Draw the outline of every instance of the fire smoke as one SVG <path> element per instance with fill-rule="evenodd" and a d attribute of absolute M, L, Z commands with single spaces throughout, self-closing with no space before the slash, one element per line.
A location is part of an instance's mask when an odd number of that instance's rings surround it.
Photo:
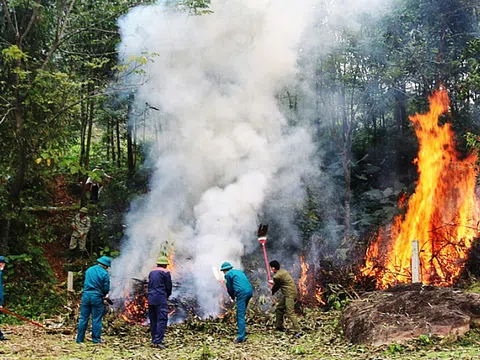
<path fill-rule="evenodd" d="M 160 129 L 157 143 L 153 134 L 149 137 L 155 145 L 150 155 L 155 167 L 148 196 L 135 203 L 127 217 L 127 234 L 121 255 L 113 264 L 113 276 L 122 279 L 146 276 L 167 241 L 174 244 L 177 269 L 181 273 L 183 290 L 195 294 L 205 316 L 218 313 L 218 294 L 221 290 L 210 269 L 227 260 L 241 268 L 241 256 L 258 246 L 255 231 L 266 202 L 277 204 L 278 216 L 291 220 L 295 207 L 301 205 L 304 194 L 302 184 L 315 176 L 318 167 L 313 160 L 315 148 L 307 128 L 300 123 L 290 125 L 278 107 L 276 95 L 295 75 L 299 40 L 308 21 L 312 5 L 308 2 L 253 0 L 233 1 L 221 0 L 212 2 L 210 15 L 194 16 L 172 10 L 162 5 L 137 7 L 119 21 L 122 37 L 120 52 L 124 54 L 124 60 L 147 53 L 159 54 L 142 67 L 147 79 L 135 94 L 136 109 L 147 103 L 161 110 L 145 113 L 149 131 Z M 129 79 L 139 84 L 142 73 Z"/>
<path fill-rule="evenodd" d="M 326 54 L 335 42 L 335 33 L 322 31 L 327 18 L 331 25 L 355 27 L 354 17 L 372 5 L 371 1 L 212 0 L 210 15 L 193 16 L 161 4 L 134 8 L 119 21 L 122 41 L 119 47 L 122 64 L 145 55 L 147 60 L 127 81 L 136 88 L 134 107 L 143 114 L 135 120 L 138 124 L 146 120 L 148 142 L 152 145 L 148 160 L 155 170 L 150 182 L 150 193 L 134 202 L 126 218 L 127 228 L 121 256 L 113 261 L 113 276 L 122 284 L 131 277 L 141 278 L 146 276 L 165 245 L 174 243 L 175 260 L 174 276 L 182 279 L 179 290 L 195 296 L 205 316 L 218 314 L 218 293 L 222 291 L 211 270 L 226 259 L 236 267 L 241 267 L 241 257 L 255 250 L 260 251 L 255 234 L 258 223 L 265 219 L 272 219 L 283 228 L 278 231 L 291 243 L 299 242 L 298 232 L 293 224 L 294 214 L 303 205 L 306 183 L 322 188 L 322 202 L 333 194 L 327 175 L 320 174 L 318 147 L 313 142 L 310 122 L 314 117 L 314 96 L 308 86 L 298 85 L 299 78 L 313 79 L 315 59 Z M 281 107 L 279 96 L 285 88 L 298 86 L 304 97 L 295 115 Z M 118 285 L 111 296 L 121 296 L 124 288 Z M 387 3 L 379 0 L 375 4 Z"/>

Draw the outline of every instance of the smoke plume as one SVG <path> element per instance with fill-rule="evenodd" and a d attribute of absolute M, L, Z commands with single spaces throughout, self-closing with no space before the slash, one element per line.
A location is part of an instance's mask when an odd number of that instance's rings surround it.
<path fill-rule="evenodd" d="M 193 16 L 161 4 L 134 8 L 119 21 L 122 41 L 119 47 L 123 63 L 145 56 L 146 62 L 129 77 L 130 84 L 139 84 L 135 94 L 135 108 L 145 112 L 137 121 L 146 120 L 147 139 L 152 145 L 149 159 L 155 168 L 148 195 L 134 203 L 127 217 L 127 231 L 121 254 L 113 263 L 113 275 L 121 279 L 146 276 L 166 244 L 173 244 L 175 255 L 175 275 L 182 274 L 181 289 L 195 295 L 205 316 L 218 313 L 218 294 L 221 290 L 212 273 L 212 266 L 217 267 L 224 261 L 230 261 L 236 268 L 241 267 L 241 256 L 259 248 L 255 233 L 262 216 L 273 218 L 283 227 L 282 231 L 295 241 L 294 214 L 302 204 L 305 197 L 304 185 L 318 178 L 319 168 L 308 122 L 298 118 L 286 117 L 279 105 L 279 94 L 284 93 L 286 85 L 294 83 L 301 40 L 306 28 L 312 24 L 315 7 L 313 1 L 267 0 L 214 0 L 211 4 L 212 14 Z"/>

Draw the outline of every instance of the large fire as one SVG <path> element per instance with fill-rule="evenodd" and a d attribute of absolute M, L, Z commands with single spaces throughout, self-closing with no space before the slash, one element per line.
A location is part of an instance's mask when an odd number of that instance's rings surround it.
<path fill-rule="evenodd" d="M 411 278 L 411 262 L 412 256 L 411 243 L 414 239 L 419 241 L 420 256 L 421 282 L 443 286 L 450 285 L 459 275 L 474 238 L 478 235 L 479 208 L 475 195 L 475 187 L 477 172 L 474 167 L 477 157 L 473 154 L 461 160 L 455 148 L 454 134 L 449 123 L 439 127 L 438 120 L 440 115 L 448 111 L 449 103 L 448 93 L 444 90 L 438 90 L 429 98 L 430 108 L 428 113 L 411 116 L 410 120 L 414 125 L 419 144 L 419 152 L 415 162 L 418 167 L 419 177 L 415 191 L 408 201 L 406 213 L 395 218 L 391 228 L 380 231 L 376 241 L 372 242 L 367 252 L 365 265 L 361 270 L 364 275 L 375 276 L 378 288 L 383 288 L 399 283 L 409 282 Z"/>

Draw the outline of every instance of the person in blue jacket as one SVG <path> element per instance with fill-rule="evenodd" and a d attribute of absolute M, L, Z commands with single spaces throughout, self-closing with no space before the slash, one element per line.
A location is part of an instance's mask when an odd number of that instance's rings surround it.
<path fill-rule="evenodd" d="M 246 324 L 245 319 L 247 306 L 251 297 L 252 297 L 253 291 L 252 287 L 247 277 L 243 271 L 234 269 L 232 265 L 228 262 L 224 262 L 221 266 L 220 270 L 225 274 L 225 278 L 227 290 L 232 300 L 236 299 L 237 307 L 237 321 L 238 335 L 234 342 L 237 343 L 241 343 L 246 341 Z"/>
<path fill-rule="evenodd" d="M 104 309 L 103 300 L 107 295 L 110 290 L 110 276 L 107 270 L 111 265 L 111 259 L 105 255 L 96 260 L 98 264 L 91 267 L 86 271 L 80 310 L 80 314 L 76 342 L 80 343 L 84 341 L 87 326 L 90 315 L 92 315 L 92 343 L 101 343 L 102 320 Z"/>
<path fill-rule="evenodd" d="M 157 266 L 149 273 L 148 290 L 148 310 L 152 341 L 153 346 L 163 350 L 165 348 L 163 342 L 168 322 L 168 306 L 167 301 L 172 292 L 172 284 L 171 275 L 167 267 L 169 264 L 168 258 L 164 256 L 160 256 L 157 261 Z"/>
<path fill-rule="evenodd" d="M 4 307 L 3 306 L 4 298 L 3 277 L 3 271 L 5 266 L 8 261 L 6 260 L 4 256 L 0 256 L 0 308 Z M 8 340 L 4 335 L 0 329 L 0 341 L 3 341 Z M 0 311 L 0 315 L 1 317 L 1 313 Z"/>

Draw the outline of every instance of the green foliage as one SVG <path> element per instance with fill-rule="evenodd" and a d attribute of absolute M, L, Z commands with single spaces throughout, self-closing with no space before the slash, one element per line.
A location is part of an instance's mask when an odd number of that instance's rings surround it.
<path fill-rule="evenodd" d="M 202 359 L 209 359 L 214 357 L 214 355 L 209 348 L 207 344 L 203 344 L 202 347 L 200 355 L 201 360 Z"/>
<path fill-rule="evenodd" d="M 342 285 L 338 284 L 328 284 L 330 294 L 327 298 L 327 304 L 331 307 L 336 310 L 340 310 L 348 306 L 352 300 L 349 293 L 344 289 Z"/>
<path fill-rule="evenodd" d="M 112 249 L 108 246 L 103 246 L 105 247 L 99 247 L 99 254 L 95 253 L 92 255 L 95 259 L 96 258 L 103 256 L 108 256 L 112 258 L 116 257 L 119 255 L 119 251 L 117 250 Z"/>
<path fill-rule="evenodd" d="M 425 346 L 430 345 L 435 343 L 435 340 L 433 339 L 428 335 L 420 335 L 418 339 L 419 344 L 423 346 Z"/>
<path fill-rule="evenodd" d="M 59 290 L 55 287 L 56 281 L 54 274 L 48 262 L 43 255 L 43 249 L 39 247 L 30 247 L 27 252 L 16 255 L 9 255 L 9 262 L 5 268 L 4 275 L 6 307 L 13 311 L 22 315 L 28 318 L 36 318 L 50 314 L 57 314 L 62 312 L 64 300 L 59 294 Z M 5 321 L 9 322 L 18 320 L 7 317 Z"/>
<path fill-rule="evenodd" d="M 393 343 L 389 345 L 387 350 L 386 350 L 388 354 L 393 354 L 391 355 L 398 353 L 403 353 L 405 350 L 404 346 L 401 345 L 396 343 Z"/>
<path fill-rule="evenodd" d="M 183 0 L 178 2 L 177 7 L 178 5 L 180 9 L 184 8 L 191 12 L 192 14 L 197 15 L 201 15 L 213 13 L 209 8 L 210 4 L 210 0 Z"/>
<path fill-rule="evenodd" d="M 291 350 L 291 353 L 297 355 L 303 355 L 307 353 L 307 352 L 304 346 L 303 346 L 297 345 L 299 346 L 293 346 Z"/>
<path fill-rule="evenodd" d="M 11 47 L 5 48 L 1 51 L 2 55 L 2 56 L 7 64 L 10 64 L 16 61 L 27 61 L 29 57 L 26 53 L 21 50 L 17 45 L 12 45 Z"/>

